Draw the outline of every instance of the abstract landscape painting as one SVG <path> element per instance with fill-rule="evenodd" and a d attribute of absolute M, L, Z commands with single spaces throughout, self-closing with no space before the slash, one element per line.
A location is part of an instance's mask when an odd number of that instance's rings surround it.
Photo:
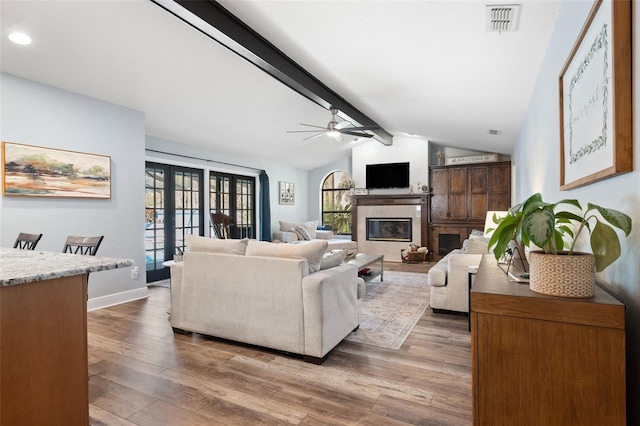
<path fill-rule="evenodd" d="M 111 160 L 109 156 L 98 155 L 8 142 L 2 142 L 3 176 L 3 195 L 14 196 L 61 197 L 96 198 L 111 198 Z"/>

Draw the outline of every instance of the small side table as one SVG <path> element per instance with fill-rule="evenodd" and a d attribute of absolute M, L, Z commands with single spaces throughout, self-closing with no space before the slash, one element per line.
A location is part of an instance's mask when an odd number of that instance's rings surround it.
<path fill-rule="evenodd" d="M 468 326 L 470 332 L 471 330 L 471 296 L 470 294 L 473 282 L 473 278 L 474 278 L 478 271 L 479 266 L 468 266 L 467 270 L 468 272 L 468 293 L 469 291 L 468 298 Z"/>
<path fill-rule="evenodd" d="M 178 261 L 175 260 L 167 260 L 162 263 L 163 267 L 165 267 L 172 268 L 170 267 Z M 171 292 L 171 274 L 169 277 L 169 286 Z M 171 315 L 170 309 L 167 313 L 169 315 Z"/>

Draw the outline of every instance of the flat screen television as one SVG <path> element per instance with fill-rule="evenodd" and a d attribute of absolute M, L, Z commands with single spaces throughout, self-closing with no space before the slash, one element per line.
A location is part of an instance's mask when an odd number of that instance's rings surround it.
<path fill-rule="evenodd" d="M 401 163 L 368 164 L 366 164 L 366 189 L 372 189 L 401 188 L 406 188 L 410 186 L 409 179 L 409 162 L 405 162 Z"/>

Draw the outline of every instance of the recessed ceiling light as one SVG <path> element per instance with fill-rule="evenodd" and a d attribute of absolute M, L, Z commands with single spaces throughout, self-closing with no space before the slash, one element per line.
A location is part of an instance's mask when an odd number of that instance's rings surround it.
<path fill-rule="evenodd" d="M 23 45 L 27 45 L 31 43 L 32 41 L 30 37 L 26 34 L 18 32 L 14 32 L 14 33 L 9 34 L 9 39 L 13 42 L 17 44 Z"/>

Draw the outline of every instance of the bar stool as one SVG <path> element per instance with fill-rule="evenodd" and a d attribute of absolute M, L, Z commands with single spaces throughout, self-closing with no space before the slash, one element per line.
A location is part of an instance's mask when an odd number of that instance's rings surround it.
<path fill-rule="evenodd" d="M 41 240 L 42 234 L 19 233 L 14 245 L 13 248 L 28 250 L 34 250 L 37 244 Z"/>

